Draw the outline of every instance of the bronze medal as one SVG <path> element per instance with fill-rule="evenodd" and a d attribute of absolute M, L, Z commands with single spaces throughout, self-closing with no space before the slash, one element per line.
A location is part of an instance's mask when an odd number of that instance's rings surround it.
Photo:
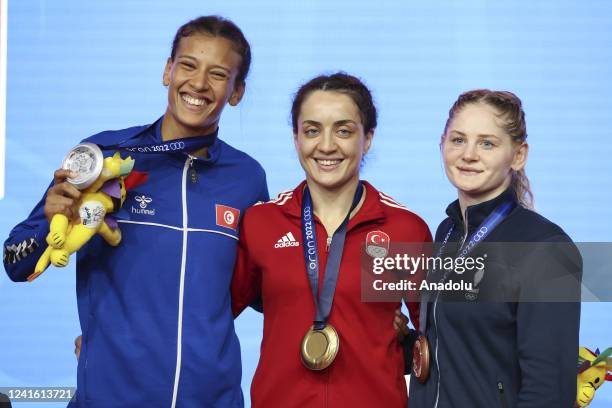
<path fill-rule="evenodd" d="M 322 329 L 318 330 L 312 325 L 304 337 L 301 344 L 301 358 L 303 363 L 308 369 L 316 371 L 324 370 L 332 364 L 337 355 L 339 348 L 339 337 L 335 329 L 329 323 Z"/>
<path fill-rule="evenodd" d="M 412 370 L 414 375 L 421 384 L 425 383 L 429 375 L 430 363 L 430 356 L 429 345 L 426 337 L 422 335 L 419 335 L 413 346 L 413 353 Z"/>

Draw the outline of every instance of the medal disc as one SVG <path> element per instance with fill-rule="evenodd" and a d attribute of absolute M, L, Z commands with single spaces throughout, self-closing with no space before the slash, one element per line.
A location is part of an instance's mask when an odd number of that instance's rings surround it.
<path fill-rule="evenodd" d="M 69 170 L 78 174 L 75 178 L 69 178 L 66 180 L 80 190 L 83 190 L 90 186 L 99 176 L 102 170 L 104 158 L 102 152 L 98 146 L 92 143 L 81 143 L 73 148 L 65 157 L 62 163 L 62 169 Z"/>
<path fill-rule="evenodd" d="M 312 326 L 303 338 L 301 346 L 301 358 L 304 365 L 311 370 L 322 370 L 330 366 L 333 362 L 339 350 L 339 337 L 335 329 L 328 323 L 323 329 L 317 330 Z"/>
<path fill-rule="evenodd" d="M 413 346 L 413 360 L 412 369 L 413 373 L 417 379 L 421 383 L 425 383 L 427 379 L 429 374 L 430 364 L 430 358 L 429 345 L 426 337 L 422 335 L 419 335 Z"/>

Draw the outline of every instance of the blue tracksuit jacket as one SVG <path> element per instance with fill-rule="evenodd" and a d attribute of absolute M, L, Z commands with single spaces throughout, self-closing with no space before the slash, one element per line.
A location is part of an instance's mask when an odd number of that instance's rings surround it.
<path fill-rule="evenodd" d="M 131 154 L 136 161 L 135 170 L 149 173 L 147 182 L 130 191 L 118 217 L 123 239 L 118 247 L 112 248 L 97 235 L 77 253 L 77 299 L 83 338 L 77 378 L 77 405 L 89 407 L 242 407 L 240 350 L 233 324 L 229 289 L 237 246 L 238 230 L 227 226 L 234 220 L 227 213 L 227 206 L 243 214 L 245 209 L 257 201 L 268 199 L 264 169 L 253 159 L 218 139 L 209 149 L 209 159 L 194 159 L 183 153 L 165 154 Z M 48 223 L 43 214 L 44 196 L 26 220 L 16 226 L 5 243 L 4 265 L 9 276 L 13 281 L 25 281 L 45 248 Z M 154 125 L 100 133 L 85 140 L 106 145 L 119 143 L 135 136 L 128 144 L 146 144 L 161 140 L 159 121 Z M 52 279 L 53 271 L 40 278 Z"/>

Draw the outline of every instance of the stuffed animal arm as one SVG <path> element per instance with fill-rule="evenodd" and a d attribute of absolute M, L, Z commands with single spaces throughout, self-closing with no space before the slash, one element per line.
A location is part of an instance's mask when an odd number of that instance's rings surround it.
<path fill-rule="evenodd" d="M 607 349 L 601 354 L 597 349 L 595 353 L 584 347 L 580 347 L 579 352 L 577 383 L 577 392 L 576 401 L 574 407 L 579 408 L 587 407 L 592 401 L 598 388 L 602 386 L 605 381 L 612 381 L 612 357 L 612 348 Z"/>

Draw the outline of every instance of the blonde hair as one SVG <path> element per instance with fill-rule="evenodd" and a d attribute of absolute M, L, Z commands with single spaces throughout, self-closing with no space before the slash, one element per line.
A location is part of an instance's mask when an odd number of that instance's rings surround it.
<path fill-rule="evenodd" d="M 445 136 L 449 125 L 455 114 L 469 104 L 484 103 L 496 109 L 499 113 L 498 117 L 504 121 L 502 126 L 514 143 L 521 144 L 525 142 L 527 137 L 525 114 L 522 108 L 521 100 L 513 93 L 506 91 L 494 91 L 486 89 L 478 89 L 465 92 L 459 96 L 449 111 L 449 115 L 444 130 Z M 533 209 L 534 205 L 534 197 L 524 168 L 518 171 L 513 170 L 511 178 L 511 186 L 514 190 L 518 203 L 526 208 Z"/>

